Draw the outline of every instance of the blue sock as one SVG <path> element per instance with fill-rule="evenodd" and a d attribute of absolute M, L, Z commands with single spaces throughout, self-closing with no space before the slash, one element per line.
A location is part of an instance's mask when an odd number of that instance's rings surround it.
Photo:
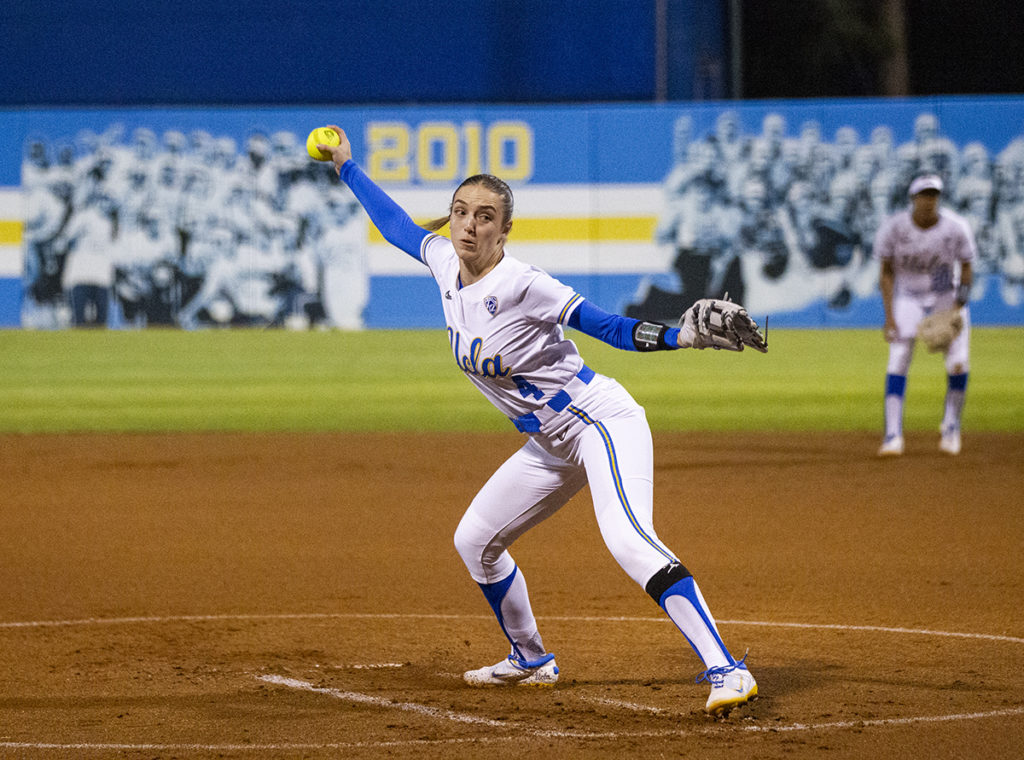
<path fill-rule="evenodd" d="M 907 379 L 905 375 L 887 374 L 884 404 L 884 414 L 885 438 L 891 438 L 902 435 L 903 410 Z"/>
<path fill-rule="evenodd" d="M 891 374 L 887 374 L 886 379 L 886 387 L 885 391 L 886 395 L 895 395 L 903 397 L 905 393 L 907 379 L 905 375 Z"/>

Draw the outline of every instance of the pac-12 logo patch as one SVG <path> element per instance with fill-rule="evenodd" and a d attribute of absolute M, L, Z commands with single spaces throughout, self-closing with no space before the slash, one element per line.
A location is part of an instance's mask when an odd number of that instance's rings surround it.
<path fill-rule="evenodd" d="M 487 310 L 492 316 L 495 315 L 498 307 L 498 299 L 494 295 L 484 298 L 484 304 Z"/>

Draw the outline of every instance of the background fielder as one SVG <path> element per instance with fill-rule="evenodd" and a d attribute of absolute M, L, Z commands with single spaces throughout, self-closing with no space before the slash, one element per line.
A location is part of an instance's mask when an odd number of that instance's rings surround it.
<path fill-rule="evenodd" d="M 968 223 L 960 215 L 939 206 L 943 183 L 939 175 L 929 174 L 914 179 L 909 188 L 911 207 L 892 216 L 879 229 L 874 246 L 875 254 L 881 263 L 880 285 L 885 313 L 884 335 L 890 344 L 884 405 L 885 433 L 879 456 L 898 456 L 905 450 L 902 428 L 906 380 L 919 327 L 926 316 L 956 309 L 962 327 L 944 350 L 947 384 L 939 449 L 954 456 L 961 451 L 961 421 L 969 370 L 969 298 L 973 275 L 972 263 L 977 255 L 975 240 Z"/>

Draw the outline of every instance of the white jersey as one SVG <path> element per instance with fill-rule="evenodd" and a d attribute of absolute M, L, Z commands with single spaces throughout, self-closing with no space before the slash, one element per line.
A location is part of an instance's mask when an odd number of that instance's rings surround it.
<path fill-rule="evenodd" d="M 116 228 L 112 217 L 98 208 L 90 206 L 74 215 L 63 234 L 68 241 L 70 248 L 63 273 L 63 286 L 67 291 L 78 285 L 95 285 L 105 287 L 112 285 L 114 280 L 114 250 L 116 243 Z"/>
<path fill-rule="evenodd" d="M 450 239 L 431 234 L 422 242 L 421 255 L 438 284 L 452 350 L 457 364 L 489 401 L 511 419 L 538 411 L 582 369 L 583 362 L 574 343 L 565 338 L 562 327 L 583 300 L 582 296 L 541 270 L 512 258 L 506 253 L 496 266 L 479 281 L 460 287 L 458 257 Z"/>
<path fill-rule="evenodd" d="M 894 291 L 896 295 L 918 297 L 949 292 L 959 284 L 960 263 L 974 260 L 977 254 L 975 240 L 966 219 L 945 208 L 939 210 L 939 222 L 924 230 L 913 222 L 910 209 L 888 217 L 877 232 L 874 245 L 874 255 L 880 260 L 891 260 L 894 268 Z"/>

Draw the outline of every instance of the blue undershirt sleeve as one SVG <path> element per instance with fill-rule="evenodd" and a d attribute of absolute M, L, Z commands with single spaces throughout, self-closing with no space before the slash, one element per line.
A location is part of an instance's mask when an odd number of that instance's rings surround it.
<path fill-rule="evenodd" d="M 589 300 L 583 300 L 569 317 L 568 325 L 588 335 L 619 349 L 635 351 L 641 350 L 634 339 L 636 327 L 642 323 L 638 320 L 609 313 L 592 304 Z M 655 349 L 678 349 L 678 328 L 668 327 Z M 646 350 L 652 350 L 649 346 Z"/>
<path fill-rule="evenodd" d="M 416 225 L 406 212 L 389 196 L 367 176 L 353 160 L 348 160 L 340 168 L 340 179 L 346 183 L 369 216 L 371 220 L 387 241 L 416 259 L 422 261 L 420 249 L 423 239 L 431 232 Z"/>

